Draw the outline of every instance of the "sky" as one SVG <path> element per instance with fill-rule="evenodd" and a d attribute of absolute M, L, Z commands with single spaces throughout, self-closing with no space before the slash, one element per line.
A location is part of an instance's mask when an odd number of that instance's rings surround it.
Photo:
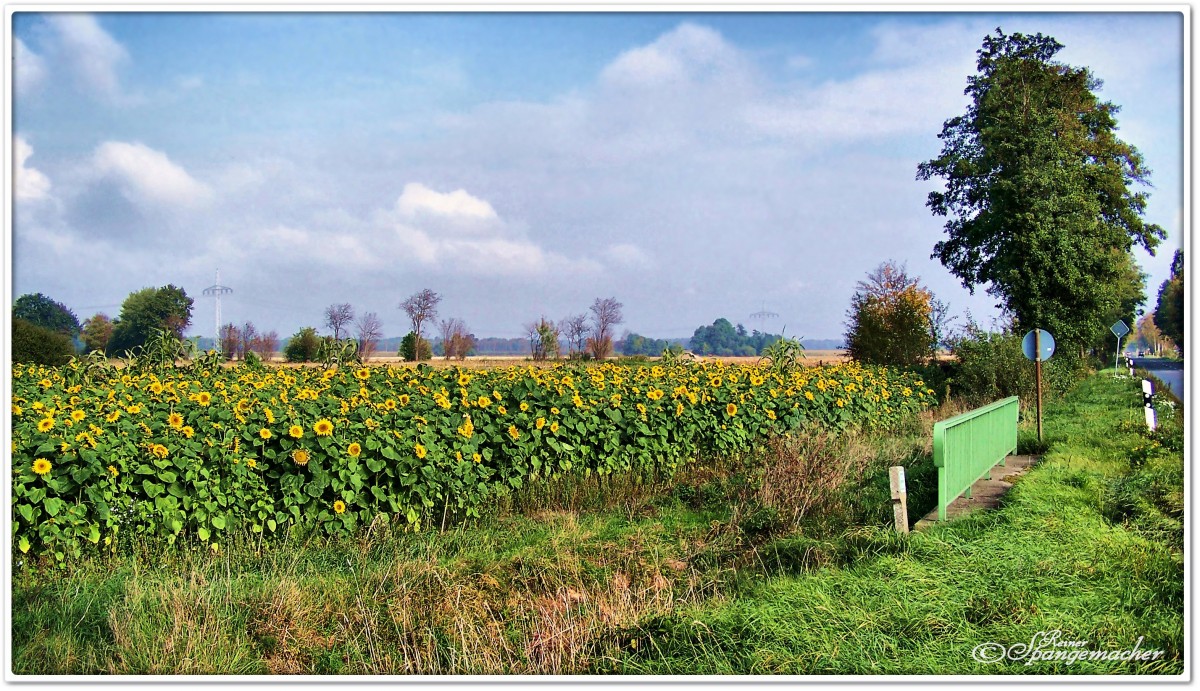
<path fill-rule="evenodd" d="M 721 316 L 760 330 L 810 338 L 841 338 L 854 286 L 883 261 L 899 261 L 958 316 L 968 312 L 986 328 L 996 317 L 995 300 L 980 287 L 973 295 L 930 255 L 945 231 L 924 203 L 938 182 L 916 180 L 917 164 L 938 156 L 942 123 L 966 110 L 964 90 L 984 36 L 993 31 L 1049 34 L 1065 45 L 1057 59 L 1090 68 L 1104 83 L 1100 96 L 1119 105 L 1119 136 L 1139 149 L 1152 172 L 1146 218 L 1169 233 L 1154 258 L 1138 249 L 1152 307 L 1183 234 L 1183 17 L 1180 13 L 800 12 L 759 13 L 648 12 L 562 13 L 15 13 L 13 20 L 13 191 L 11 296 L 41 292 L 69 306 L 81 320 L 101 311 L 114 318 L 130 291 L 174 283 L 196 299 L 190 335 L 213 336 L 215 300 L 202 292 L 217 281 L 233 290 L 221 302 L 222 319 L 289 336 L 305 325 L 323 328 L 323 311 L 336 302 L 379 315 L 388 337 L 410 330 L 399 303 L 425 287 L 443 296 L 438 316 L 461 318 L 476 336 L 519 337 L 528 322 L 586 312 L 596 298 L 614 297 L 624 305 L 625 329 L 655 338 L 685 337 Z"/>

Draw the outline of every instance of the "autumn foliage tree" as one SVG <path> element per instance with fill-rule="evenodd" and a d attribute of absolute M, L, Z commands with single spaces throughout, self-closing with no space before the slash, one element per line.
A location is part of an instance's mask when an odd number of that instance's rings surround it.
<path fill-rule="evenodd" d="M 929 290 L 920 285 L 919 280 L 908 276 L 903 266 L 889 260 L 868 274 L 867 279 L 859 282 L 851 301 L 845 338 L 848 354 L 858 362 L 894 366 L 915 366 L 925 363 L 934 353 L 937 342 L 933 317 L 934 297 Z"/>
<path fill-rule="evenodd" d="M 615 327 L 624 321 L 622 313 L 623 304 L 611 297 L 602 299 L 597 297 L 590 309 L 592 314 L 590 335 L 587 342 L 588 350 L 596 361 L 606 359 L 613 351 L 613 335 Z"/>

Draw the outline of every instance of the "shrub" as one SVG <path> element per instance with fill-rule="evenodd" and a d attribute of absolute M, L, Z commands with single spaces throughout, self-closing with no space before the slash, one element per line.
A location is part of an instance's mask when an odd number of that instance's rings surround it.
<path fill-rule="evenodd" d="M 23 319 L 13 319 L 12 334 L 12 357 L 14 363 L 27 363 L 51 366 L 60 366 L 65 364 L 75 355 L 75 350 L 69 337 L 31 323 Z"/>
<path fill-rule="evenodd" d="M 316 360 L 317 353 L 321 345 L 321 339 L 317 334 L 314 327 L 303 327 L 292 337 L 288 341 L 284 349 L 284 357 L 289 362 L 311 362 Z"/>
<path fill-rule="evenodd" d="M 1022 336 L 1014 334 L 979 333 L 958 340 L 952 344 L 952 352 L 957 360 L 951 379 L 951 388 L 955 394 L 962 396 L 973 404 L 981 404 L 1015 395 L 1022 398 L 1023 403 L 1031 403 L 1036 395 L 1034 363 L 1024 357 L 1021 347 Z M 1085 373 L 1086 363 L 1073 351 L 1063 349 L 1057 351 L 1050 360 L 1043 363 L 1043 396 L 1054 398 L 1066 393 Z"/>
<path fill-rule="evenodd" d="M 418 335 L 411 331 L 402 339 L 398 354 L 407 361 L 428 360 L 432 358 L 432 345 L 425 339 L 420 337 L 418 349 Z"/>

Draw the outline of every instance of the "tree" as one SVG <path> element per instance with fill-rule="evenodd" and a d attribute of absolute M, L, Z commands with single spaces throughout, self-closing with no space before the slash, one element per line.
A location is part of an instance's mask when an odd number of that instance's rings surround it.
<path fill-rule="evenodd" d="M 446 360 L 453 359 L 464 360 L 475 347 L 475 339 L 461 319 L 451 318 L 440 322 L 443 354 Z"/>
<path fill-rule="evenodd" d="M 87 352 L 96 351 L 104 352 L 113 332 L 113 325 L 108 316 L 102 313 L 98 313 L 83 322 L 81 333 L 81 338 Z"/>
<path fill-rule="evenodd" d="M 933 297 L 931 292 L 920 285 L 919 280 L 908 276 L 903 266 L 888 260 L 868 274 L 867 280 L 858 282 L 856 291 L 852 298 L 845 338 L 847 351 L 851 358 L 863 363 L 907 367 L 923 364 L 934 354 L 937 341 L 933 324 Z"/>
<path fill-rule="evenodd" d="M 1166 339 L 1155 322 L 1155 313 L 1152 312 L 1141 317 L 1135 327 L 1134 335 L 1131 336 L 1131 340 L 1135 340 L 1141 348 L 1150 350 L 1157 354 L 1161 353 Z"/>
<path fill-rule="evenodd" d="M 608 357 L 613 349 L 613 330 L 615 326 L 623 323 L 622 306 L 614 297 L 602 299 L 597 297 L 590 308 L 592 321 L 588 345 L 588 349 L 596 360 L 602 360 Z"/>
<path fill-rule="evenodd" d="M 142 345 L 155 330 L 167 330 L 179 338 L 190 324 L 194 300 L 182 289 L 169 284 L 160 288 L 145 288 L 130 294 L 123 303 L 119 317 L 114 323 L 113 333 L 108 345 L 108 353 L 119 353 Z"/>
<path fill-rule="evenodd" d="M 525 327 L 526 333 L 529 340 L 531 356 L 534 361 L 543 361 L 549 359 L 556 359 L 560 358 L 559 327 L 543 316 L 536 322 L 527 323 Z"/>
<path fill-rule="evenodd" d="M 72 337 L 80 334 L 80 325 L 75 314 L 64 305 L 40 293 L 23 295 L 15 301 L 12 310 L 12 319 L 22 319 L 33 325 Z"/>
<path fill-rule="evenodd" d="M 271 331 L 259 336 L 254 349 L 264 361 L 270 361 L 274 356 L 279 344 L 279 338 L 277 332 Z"/>
<path fill-rule="evenodd" d="M 289 362 L 310 362 L 315 360 L 317 352 L 321 344 L 321 338 L 314 327 L 303 327 L 289 339 L 284 348 L 284 357 Z"/>
<path fill-rule="evenodd" d="M 1016 316 L 1019 331 L 1040 327 L 1052 332 L 1060 343 L 1084 346 L 1109 326 L 1103 320 L 1118 307 L 1123 258 L 1136 242 L 1152 253 L 1165 234 L 1159 226 L 1142 222 L 1147 194 L 1129 192 L 1131 183 L 1148 184 L 1149 173 L 1138 150 L 1115 137 L 1117 105 L 1100 101 L 1094 93 L 1102 84 L 1085 68 L 1075 68 L 1051 59 L 1064 46 L 1046 35 L 1005 34 L 999 29 L 985 38 L 977 60 L 978 74 L 969 77 L 965 93 L 972 99 L 965 115 L 947 119 L 939 136 L 943 143 L 941 156 L 918 165 L 917 179 L 944 178 L 945 191 L 931 192 L 926 203 L 934 215 L 948 217 L 945 227 L 948 238 L 937 243 L 933 254 L 972 291 L 981 284 Z"/>
<path fill-rule="evenodd" d="M 399 354 L 404 360 L 409 361 L 426 360 L 432 358 L 432 348 L 430 343 L 425 339 L 418 336 L 415 331 L 410 331 L 402 340 L 399 349 Z"/>
<path fill-rule="evenodd" d="M 360 357 L 366 363 L 374 353 L 383 335 L 383 324 L 375 312 L 369 312 L 361 316 L 357 322 L 357 335 Z"/>
<path fill-rule="evenodd" d="M 1177 250 L 1173 256 L 1170 278 L 1161 285 L 1155 310 L 1154 322 L 1163 333 L 1182 351 L 1184 347 L 1184 255 L 1182 250 Z"/>
<path fill-rule="evenodd" d="M 342 329 L 352 323 L 355 317 L 355 312 L 353 307 L 349 303 L 333 304 L 326 308 L 325 313 L 325 325 L 333 331 L 333 336 L 335 340 L 340 341 Z"/>
<path fill-rule="evenodd" d="M 227 359 L 232 360 L 236 358 L 241 349 L 242 339 L 242 332 L 235 324 L 229 323 L 221 327 L 219 335 L 219 343 L 221 351 Z"/>
<path fill-rule="evenodd" d="M 443 298 L 430 289 L 425 289 L 414 294 L 401 303 L 401 307 L 409 317 L 418 342 L 422 339 L 421 335 L 423 323 L 437 317 L 437 306 Z"/>
<path fill-rule="evenodd" d="M 694 352 L 701 355 L 734 355 L 740 344 L 738 335 L 735 326 L 727 319 L 722 317 L 714 321 L 712 325 L 699 327 L 695 331 L 689 343 L 689 348 Z"/>
<path fill-rule="evenodd" d="M 20 318 L 15 318 L 12 323 L 12 362 L 35 364 L 55 367 L 67 364 L 76 352 L 69 337 L 65 334 L 42 327 Z"/>
<path fill-rule="evenodd" d="M 567 341 L 569 357 L 576 357 L 582 354 L 585 344 L 588 327 L 586 314 L 574 314 L 566 317 L 559 323 L 559 332 Z"/>
<path fill-rule="evenodd" d="M 257 353 L 260 349 L 259 344 L 260 337 L 255 326 L 250 321 L 246 321 L 240 329 L 240 336 L 239 351 L 242 358 L 246 358 L 252 351 Z"/>

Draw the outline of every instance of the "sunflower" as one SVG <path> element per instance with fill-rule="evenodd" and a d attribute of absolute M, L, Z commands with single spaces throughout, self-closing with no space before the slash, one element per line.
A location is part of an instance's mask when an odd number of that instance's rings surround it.
<path fill-rule="evenodd" d="M 105 418 L 107 422 L 112 423 L 116 422 L 120 416 L 120 410 L 114 410 Z"/>
<path fill-rule="evenodd" d="M 44 476 L 50 472 L 52 465 L 46 458 L 37 458 L 32 465 L 32 469 L 34 473 Z"/>
<path fill-rule="evenodd" d="M 361 446 L 356 442 L 349 444 L 347 451 L 347 454 L 352 457 L 358 457 L 361 453 Z"/>
<path fill-rule="evenodd" d="M 254 458 L 250 458 L 246 460 L 247 466 L 247 467 L 251 468 L 255 468 L 257 464 L 255 459 Z"/>
<path fill-rule="evenodd" d="M 399 402 L 401 406 L 407 406 L 411 397 L 407 394 L 401 394 L 399 397 Z"/>
<path fill-rule="evenodd" d="M 211 394 L 207 392 L 200 392 L 196 398 L 196 402 L 203 406 L 208 406 L 211 402 Z"/>
<path fill-rule="evenodd" d="M 163 390 L 162 384 L 156 381 L 150 385 L 149 390 L 154 394 L 160 394 Z"/>
<path fill-rule="evenodd" d="M 336 514 L 343 514 L 346 510 L 346 506 L 344 502 L 340 500 L 336 500 L 333 505 L 333 509 Z"/>
<path fill-rule="evenodd" d="M 76 410 L 71 413 L 71 419 L 77 422 L 86 419 L 86 413 L 80 410 Z"/>
<path fill-rule="evenodd" d="M 510 437 L 514 440 L 518 439 L 520 435 L 519 431 L 514 425 L 510 425 L 508 429 L 508 433 Z"/>
<path fill-rule="evenodd" d="M 303 466 L 307 464 L 309 460 L 309 455 L 307 451 L 303 449 L 297 449 L 292 452 L 292 460 L 298 465 Z"/>
<path fill-rule="evenodd" d="M 358 379 L 364 381 L 369 379 L 371 374 L 369 369 L 364 367 L 357 370 L 355 374 Z"/>
<path fill-rule="evenodd" d="M 168 417 L 168 423 L 170 427 L 176 429 L 180 428 L 183 424 L 183 418 L 181 414 L 175 413 L 171 413 Z"/>
<path fill-rule="evenodd" d="M 119 473 L 118 469 L 114 466 L 110 464 L 107 468 L 107 469 L 111 474 L 115 478 Z"/>
<path fill-rule="evenodd" d="M 519 406 L 520 410 L 523 412 L 527 412 L 529 408 L 529 405 L 525 402 L 521 402 Z"/>
<path fill-rule="evenodd" d="M 134 415 L 141 413 L 141 406 L 138 404 L 131 404 L 126 409 L 129 414 Z"/>
<path fill-rule="evenodd" d="M 315 423 L 314 430 L 318 436 L 331 436 L 333 429 L 333 425 L 331 421 L 327 419 L 321 419 Z"/>
<path fill-rule="evenodd" d="M 477 453 L 473 453 L 472 456 L 472 461 L 477 464 L 481 463 L 482 462 L 482 458 L 481 454 Z"/>
<path fill-rule="evenodd" d="M 151 453 L 161 459 L 166 458 L 170 451 L 164 446 L 160 444 L 155 444 L 150 449 Z"/>
<path fill-rule="evenodd" d="M 37 427 L 40 432 L 46 432 L 54 427 L 54 422 L 53 418 L 49 417 L 45 417 L 38 423 Z"/>
<path fill-rule="evenodd" d="M 261 428 L 258 433 L 261 439 L 265 440 L 272 438 L 272 431 L 266 428 Z"/>
<path fill-rule="evenodd" d="M 505 406 L 498 406 L 498 413 L 501 415 L 505 415 L 507 412 Z"/>
<path fill-rule="evenodd" d="M 550 430 L 551 432 L 556 434 L 559 428 L 559 423 L 557 421 L 550 423 Z"/>
<path fill-rule="evenodd" d="M 292 425 L 289 429 L 289 435 L 294 438 L 301 438 L 303 435 L 303 428 L 299 425 Z"/>
<path fill-rule="evenodd" d="M 727 415 L 732 416 L 736 415 L 737 411 L 737 407 L 734 403 L 729 403 L 726 407 L 725 411 Z"/>
<path fill-rule="evenodd" d="M 546 423 L 546 419 L 544 417 L 540 417 L 536 419 L 535 425 L 536 429 L 540 430 L 544 427 Z"/>
<path fill-rule="evenodd" d="M 471 381 L 471 376 L 464 372 L 459 375 L 457 381 L 458 385 L 462 387 L 466 387 Z"/>
<path fill-rule="evenodd" d="M 805 398 L 810 401 L 814 400 L 814 397 L 811 391 L 806 391 L 805 394 Z"/>
<path fill-rule="evenodd" d="M 193 437 L 194 433 L 194 429 L 190 426 L 185 426 L 181 428 L 182 435 L 189 439 Z"/>
<path fill-rule="evenodd" d="M 481 408 L 485 408 L 489 406 L 492 400 L 485 396 L 480 396 L 476 404 Z"/>
<path fill-rule="evenodd" d="M 424 459 L 427 454 L 427 449 L 422 445 L 418 443 L 414 447 L 414 452 L 419 459 Z"/>

